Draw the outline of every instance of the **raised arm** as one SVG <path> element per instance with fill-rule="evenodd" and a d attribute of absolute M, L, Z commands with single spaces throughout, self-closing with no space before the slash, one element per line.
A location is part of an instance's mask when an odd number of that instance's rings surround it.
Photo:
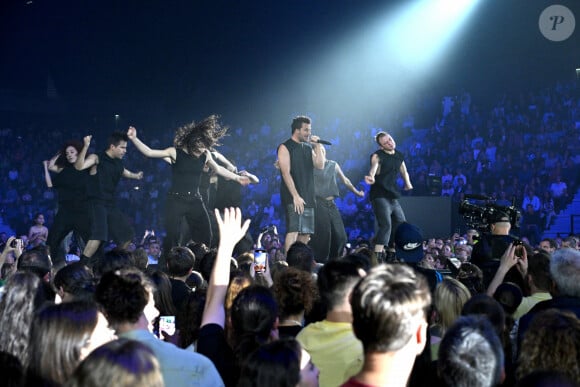
<path fill-rule="evenodd" d="M 313 150 L 312 154 L 313 158 L 313 162 L 314 168 L 319 169 L 323 169 L 326 161 L 326 153 L 323 146 L 316 142 L 311 143 L 313 146 Z M 313 141 L 318 141 L 319 137 L 317 136 L 312 136 L 311 139 Z"/>
<path fill-rule="evenodd" d="M 213 323 L 225 328 L 225 308 L 224 304 L 230 277 L 230 262 L 235 245 L 239 242 L 246 233 L 249 227 L 250 220 L 246 220 L 242 225 L 242 216 L 240 208 L 225 208 L 223 220 L 219 210 L 215 209 L 215 213 L 218 225 L 220 236 L 217 255 L 212 271 L 207 292 L 206 301 L 202 318 L 201 327 Z"/>
<path fill-rule="evenodd" d="M 135 127 L 131 126 L 128 130 L 127 135 L 128 137 L 140 152 L 147 157 L 152 158 L 162 158 L 166 161 L 170 163 L 175 162 L 176 158 L 176 151 L 174 147 L 169 147 L 162 150 L 152 149 L 141 141 L 137 136 L 137 131 Z"/>
<path fill-rule="evenodd" d="M 88 150 L 92 138 L 91 134 L 83 138 L 83 143 L 84 143 L 83 147 L 78 155 L 77 160 L 74 165 L 76 170 L 83 170 L 94 166 L 98 164 L 98 156 L 94 154 L 87 155 Z"/>
<path fill-rule="evenodd" d="M 293 198 L 294 209 L 298 214 L 302 214 L 304 211 L 305 202 L 303 198 L 298 193 L 291 175 L 290 160 L 290 155 L 288 150 L 285 145 L 281 144 L 278 148 L 278 160 L 277 160 L 279 169 L 280 169 L 283 180 L 290 193 Z M 315 205 L 312 202 L 311 205 Z"/>
<path fill-rule="evenodd" d="M 358 190 L 344 174 L 338 163 L 336 163 L 335 170 L 335 172 L 349 190 L 359 197 L 364 197 L 364 191 L 362 190 Z"/>
<path fill-rule="evenodd" d="M 212 156 L 216 162 L 223 166 L 229 171 L 235 173 L 239 172 L 238 171 L 237 167 L 229 160 L 219 152 L 215 151 L 214 151 L 210 153 L 212 154 Z"/>
<path fill-rule="evenodd" d="M 405 162 L 403 161 L 400 168 L 400 173 L 403 179 L 404 183 L 404 190 L 409 190 L 413 189 L 413 187 L 410 180 L 409 174 L 406 167 Z"/>
<path fill-rule="evenodd" d="M 49 170 L 49 165 L 50 161 L 46 160 L 43 161 L 44 171 L 44 175 L 46 184 L 48 188 L 52 188 L 53 186 L 53 185 Z"/>
<path fill-rule="evenodd" d="M 373 154 L 371 158 L 371 164 L 370 169 L 368 173 L 369 174 L 365 176 L 365 182 L 371 185 L 375 183 L 375 176 L 378 171 L 378 169 L 380 165 L 380 160 L 378 156 L 379 155 Z"/>

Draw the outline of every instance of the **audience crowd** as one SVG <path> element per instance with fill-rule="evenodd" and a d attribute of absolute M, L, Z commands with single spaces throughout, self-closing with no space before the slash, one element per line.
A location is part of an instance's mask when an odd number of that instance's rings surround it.
<path fill-rule="evenodd" d="M 14 150 L 0 156 L 1 206 L 5 229 L 1 236 L 0 349 L 3 384 L 10 386 L 37 385 L 63 386 L 100 385 L 307 386 L 533 386 L 580 385 L 580 238 L 570 235 L 555 239 L 541 237 L 555 215 L 565 208 L 576 191 L 580 118 L 580 94 L 576 82 L 533 93 L 500 97 L 485 114 L 467 93 L 446 99 L 431 129 L 414 129 L 413 118 L 393 119 L 393 127 L 403 127 L 398 148 L 405 153 L 414 187 L 411 195 L 449 196 L 458 205 L 468 193 L 492 198 L 500 205 L 515 206 L 522 212 L 521 229 L 510 228 L 503 213 L 489 220 L 489 231 L 464 227 L 455 234 L 423 239 L 419 229 L 409 224 L 394 231 L 394 260 L 380 265 L 369 244 L 374 230 L 369 200 L 347 193 L 338 201 L 351 243 L 341 256 L 319 265 L 308 245 L 298 242 L 283 252 L 284 226 L 280 208 L 279 173 L 275 166 L 275 139 L 287 137 L 289 129 L 276 131 L 266 124 L 254 132 L 235 127 L 219 150 L 238 166 L 260 176 L 260 185 L 241 187 L 244 207 L 215 213 L 219 237 L 214 247 L 190 241 L 184 246 L 172 248 L 161 267 L 158 260 L 164 231 L 160 227 L 163 202 L 169 185 L 167 166 L 129 151 L 126 166 L 146 172 L 143 181 L 122 181 L 118 198 L 141 236 L 126 249 L 110 245 L 88 266 L 78 261 L 80 248 L 74 237 L 67 244 L 66 267 L 54 268 L 45 242 L 56 210 L 53 191 L 45 186 L 42 165 L 70 135 L 81 138 L 84 134 L 53 131 L 40 139 L 27 130 L 4 129 L 0 133 L 0 146 Z M 316 134 L 333 142 L 327 157 L 335 157 L 352 181 L 362 181 L 378 127 L 351 130 L 357 123 L 338 121 L 320 125 Z M 422 259 L 410 266 L 399 252 L 411 242 L 410 231 L 424 241 L 414 250 Z M 252 247 L 263 247 L 269 254 L 265 270 L 255 270 Z M 170 143 L 170 134 L 146 138 L 153 145 Z M 256 237 L 256 244 L 240 252 L 240 243 L 249 234 Z M 434 110 L 427 98 L 417 108 L 416 117 Z"/>

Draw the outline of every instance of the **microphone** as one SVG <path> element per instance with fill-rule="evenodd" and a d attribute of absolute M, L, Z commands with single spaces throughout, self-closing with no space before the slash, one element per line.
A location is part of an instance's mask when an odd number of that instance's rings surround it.
<path fill-rule="evenodd" d="M 320 139 L 316 141 L 313 143 L 317 143 L 325 145 L 332 145 L 332 143 L 328 141 Z"/>

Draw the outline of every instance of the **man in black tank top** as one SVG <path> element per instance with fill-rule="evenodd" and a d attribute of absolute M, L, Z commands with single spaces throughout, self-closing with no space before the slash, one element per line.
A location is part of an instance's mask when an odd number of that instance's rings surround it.
<path fill-rule="evenodd" d="M 401 206 L 397 200 L 400 196 L 396 181 L 399 174 L 402 176 L 404 183 L 404 189 L 409 190 L 413 189 L 410 179 L 403 157 L 402 153 L 396 150 L 396 144 L 392 136 L 387 133 L 381 131 L 376 135 L 375 140 L 380 149 L 373 153 L 370 160 L 371 168 L 364 180 L 371 186 L 369 195 L 378 228 L 375 235 L 375 240 L 374 251 L 380 263 L 386 259 L 386 253 L 383 249 L 389 244 L 391 233 L 399 224 L 406 221 L 405 215 Z"/>
<path fill-rule="evenodd" d="M 130 242 L 134 235 L 134 231 L 126 217 L 115 204 L 115 192 L 121 177 L 139 180 L 143 178 L 143 172 L 134 173 L 124 168 L 122 159 L 126 153 L 128 137 L 125 133 L 115 132 L 109 137 L 107 149 L 103 152 L 86 156 L 92 136 L 84 136 L 84 145 L 78 157 L 74 167 L 78 170 L 90 169 L 88 188 L 89 208 L 91 219 L 91 237 L 85 247 L 81 260 L 85 260 L 90 265 L 94 264 L 93 256 L 103 241 L 114 240 L 117 245 L 124 248 Z"/>
<path fill-rule="evenodd" d="M 292 137 L 278 147 L 278 163 L 282 179 L 281 186 L 281 198 L 286 214 L 286 226 L 285 251 L 287 252 L 292 244 L 298 240 L 306 244 L 314 231 L 314 211 L 315 203 L 314 180 L 313 172 L 314 168 L 320 169 L 324 168 L 325 157 L 321 145 L 317 143 L 319 137 L 311 135 L 311 121 L 309 117 L 299 116 L 292 121 Z"/>

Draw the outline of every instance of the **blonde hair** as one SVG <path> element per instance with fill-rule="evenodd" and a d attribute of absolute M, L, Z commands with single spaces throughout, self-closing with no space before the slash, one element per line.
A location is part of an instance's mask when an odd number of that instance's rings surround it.
<path fill-rule="evenodd" d="M 443 334 L 461 314 L 461 311 L 465 303 L 471 298 L 471 294 L 467 287 L 459 281 L 450 277 L 446 277 L 436 287 L 434 295 L 434 305 L 437 311 L 438 320 Z"/>

